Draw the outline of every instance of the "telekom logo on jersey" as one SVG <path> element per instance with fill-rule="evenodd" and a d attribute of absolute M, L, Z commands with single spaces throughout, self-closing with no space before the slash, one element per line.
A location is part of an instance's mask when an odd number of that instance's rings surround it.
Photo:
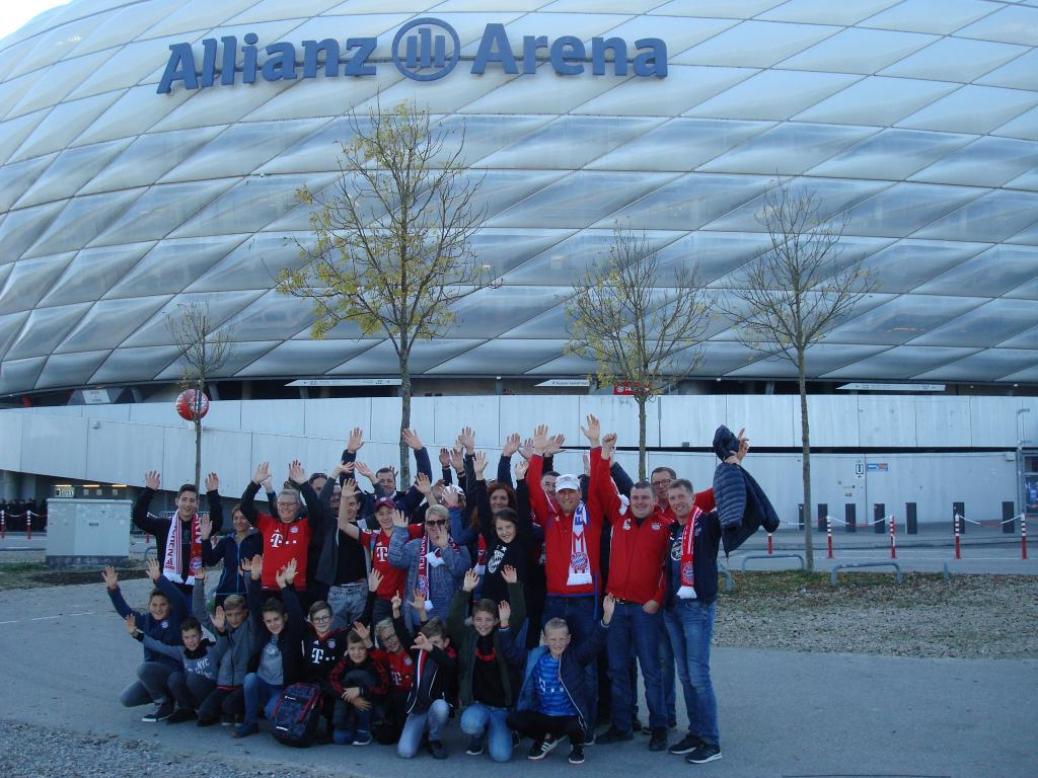
<path fill-rule="evenodd" d="M 563 35 L 551 40 L 546 35 L 524 35 L 520 46 L 514 48 L 502 23 L 487 24 L 473 52 L 463 56 L 460 38 L 452 26 L 442 20 L 424 16 L 402 25 L 393 38 L 389 57 L 378 57 L 378 37 L 348 37 L 341 41 L 331 38 L 301 41 L 301 58 L 294 43 L 274 42 L 259 49 L 259 35 L 251 32 L 244 34 L 241 46 L 235 36 L 202 39 L 200 64 L 192 42 L 174 43 L 156 92 L 168 95 L 177 83 L 189 90 L 218 85 L 233 86 L 238 81 L 248 85 L 258 80 L 273 81 L 343 76 L 364 77 L 376 76 L 378 65 L 391 62 L 404 77 L 418 81 L 434 81 L 449 75 L 463 59 L 472 61 L 470 74 L 483 75 L 490 68 L 499 68 L 508 75 L 535 75 L 543 62 L 559 76 L 581 76 L 590 68 L 590 75 L 648 78 L 665 78 L 668 72 L 666 43 L 658 38 L 639 38 L 630 47 L 624 37 L 591 37 L 589 47 L 579 36 Z"/>

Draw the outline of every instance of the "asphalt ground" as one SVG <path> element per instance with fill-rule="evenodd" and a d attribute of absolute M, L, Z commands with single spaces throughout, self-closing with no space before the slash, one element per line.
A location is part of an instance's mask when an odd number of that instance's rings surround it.
<path fill-rule="evenodd" d="M 265 734 L 235 742 L 223 727 L 200 730 L 192 724 L 144 724 L 139 719 L 149 708 L 123 709 L 116 700 L 141 658 L 141 648 L 127 636 L 101 584 L 0 591 L 0 656 L 4 664 L 0 719 L 141 743 L 147 758 L 183 763 L 186 774 L 197 772 L 190 761 L 218 755 L 246 768 L 303 765 L 336 774 L 392 778 L 420 774 L 425 778 L 484 776 L 491 770 L 503 775 L 542 776 L 565 770 L 628 778 L 635 773 L 685 772 L 715 776 L 771 777 L 872 776 L 1033 778 L 1036 774 L 1032 716 L 1038 693 L 1038 660 L 923 659 L 740 649 L 715 649 L 712 666 L 719 707 L 723 760 L 700 766 L 686 764 L 681 757 L 648 752 L 646 737 L 618 745 L 590 747 L 584 767 L 565 764 L 566 747 L 559 748 L 540 763 L 525 760 L 526 742 L 507 767 L 492 766 L 487 757 L 468 757 L 456 721 L 451 723 L 446 741 L 452 756 L 442 763 L 424 755 L 405 763 L 389 748 L 374 745 L 364 748 L 327 745 L 299 751 L 282 746 Z M 130 604 L 144 604 L 148 582 L 137 580 L 123 584 Z M 686 725 L 683 714 L 672 743 Z"/>

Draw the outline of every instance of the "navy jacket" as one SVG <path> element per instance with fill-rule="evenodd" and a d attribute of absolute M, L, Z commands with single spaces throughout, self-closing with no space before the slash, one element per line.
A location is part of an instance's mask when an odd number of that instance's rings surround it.
<path fill-rule="evenodd" d="M 170 609 L 166 619 L 155 620 L 147 610 L 143 612 L 133 610 L 126 602 L 119 588 L 107 591 L 113 605 L 120 617 L 124 618 L 133 613 L 137 628 L 153 639 L 172 646 L 182 645 L 180 626 L 181 622 L 188 612 L 188 604 L 182 592 L 162 575 L 156 583 L 156 587 L 166 595 L 170 605 Z M 144 646 L 144 661 L 154 661 L 180 669 L 181 664 L 179 660 L 152 650 Z"/>
<path fill-rule="evenodd" d="M 222 595 L 239 594 L 244 596 L 247 592 L 246 582 L 240 571 L 240 565 L 242 561 L 262 552 L 263 542 L 261 533 L 253 529 L 238 543 L 233 532 L 221 538 L 214 547 L 210 542 L 203 543 L 202 557 L 203 565 L 208 568 L 213 567 L 222 560 L 223 569 L 215 594 Z"/>

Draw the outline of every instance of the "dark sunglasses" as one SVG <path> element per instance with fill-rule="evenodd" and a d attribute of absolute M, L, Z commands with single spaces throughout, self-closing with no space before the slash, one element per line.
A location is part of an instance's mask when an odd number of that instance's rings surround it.
<path fill-rule="evenodd" d="M 425 522 L 426 526 L 444 526 L 447 524 L 446 520 L 436 520 L 430 521 L 428 520 Z"/>

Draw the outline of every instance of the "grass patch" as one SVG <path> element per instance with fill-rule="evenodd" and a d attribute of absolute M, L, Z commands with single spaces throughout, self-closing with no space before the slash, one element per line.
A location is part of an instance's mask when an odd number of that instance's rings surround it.
<path fill-rule="evenodd" d="M 0 590 L 35 588 L 53 586 L 102 583 L 100 575 L 100 568 L 52 569 L 42 562 L 32 562 L 19 561 L 0 563 Z M 121 580 L 131 580 L 145 577 L 145 571 L 140 567 L 117 568 Z"/>

